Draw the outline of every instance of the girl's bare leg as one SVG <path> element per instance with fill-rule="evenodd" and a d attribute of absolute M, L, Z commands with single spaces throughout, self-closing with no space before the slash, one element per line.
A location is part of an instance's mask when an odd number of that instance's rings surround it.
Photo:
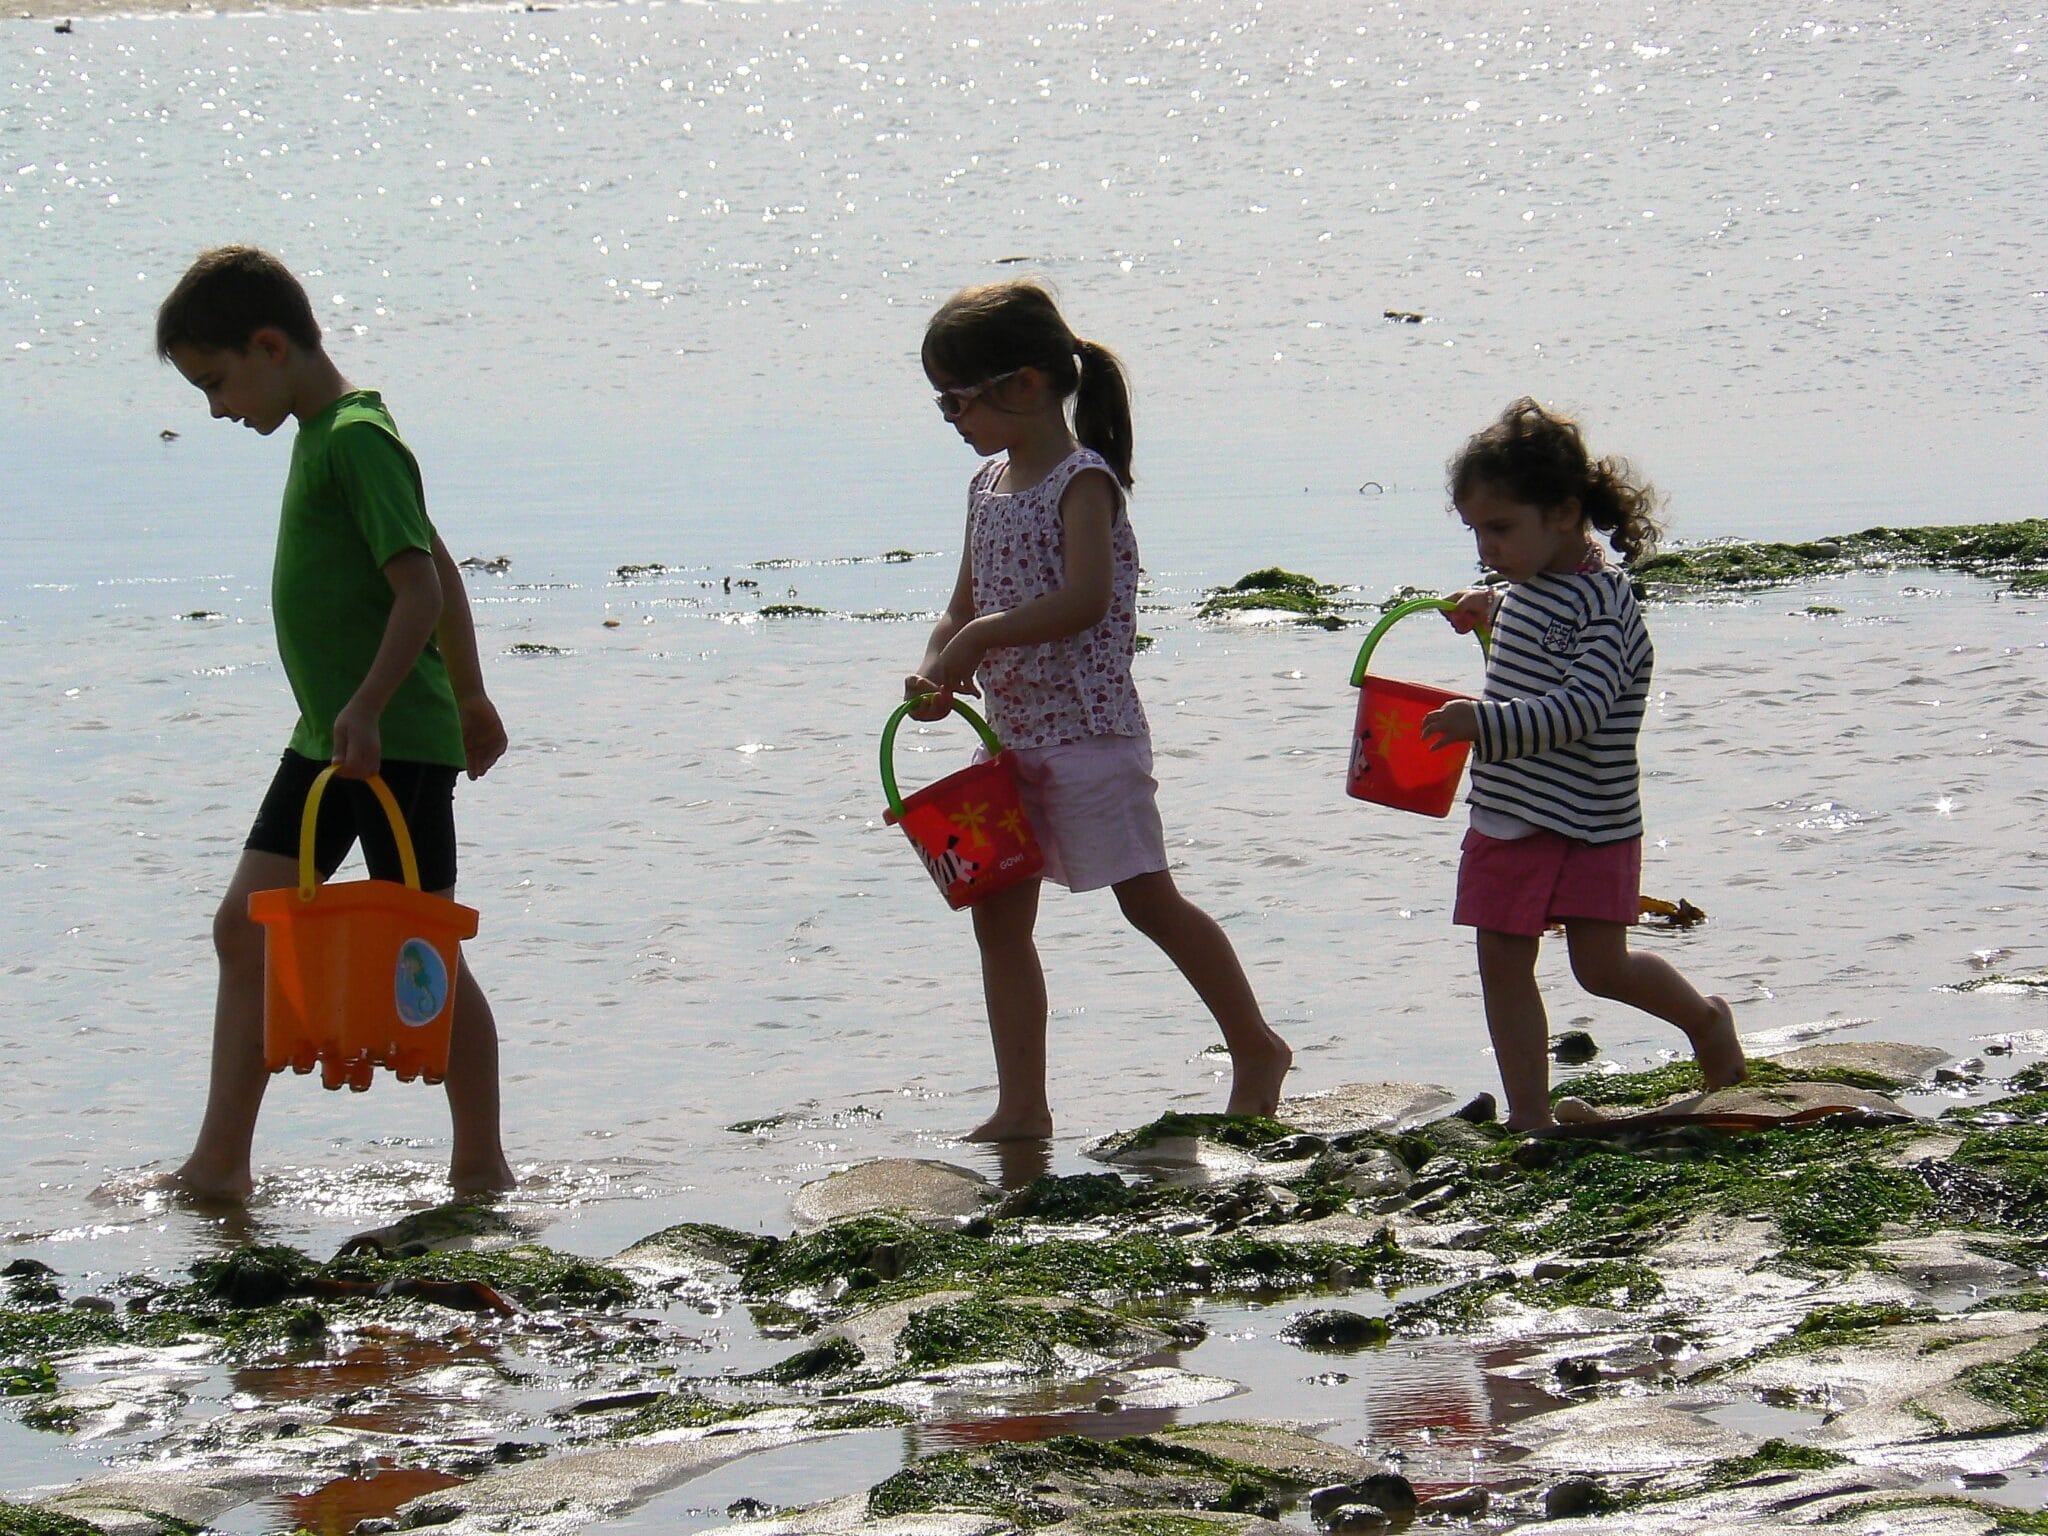
<path fill-rule="evenodd" d="M 1547 1014 L 1534 973 L 1541 939 L 1483 929 L 1477 931 L 1478 962 L 1487 1021 L 1508 1106 L 1506 1127 L 1516 1130 L 1535 1130 L 1554 1123 L 1549 1097 Z"/>
<path fill-rule="evenodd" d="M 1219 924 L 1178 891 L 1169 872 L 1161 871 L 1127 879 L 1113 888 L 1125 917 L 1160 948 L 1188 980 L 1219 1025 L 1232 1059 L 1233 1079 L 1226 1114 L 1271 1116 L 1277 1110 L 1283 1081 L 1292 1065 L 1291 1047 L 1267 1025 L 1238 958 Z"/>
<path fill-rule="evenodd" d="M 269 1076 L 263 1056 L 264 961 L 262 928 L 247 915 L 248 896 L 256 891 L 297 885 L 296 859 L 244 849 L 212 924 L 218 974 L 207 1102 L 198 1136 L 188 1157 L 168 1182 L 198 1200 L 242 1203 L 253 1190 L 251 1158 L 254 1131 Z"/>
<path fill-rule="evenodd" d="M 451 1115 L 450 1185 L 458 1196 L 511 1189 L 516 1182 L 502 1149 L 497 1031 L 490 1003 L 472 974 L 465 955 L 460 958 L 450 1039 L 449 1066 L 444 1084 Z"/>
<path fill-rule="evenodd" d="M 1708 1091 L 1734 1085 L 1749 1075 L 1728 1002 L 1722 996 L 1703 996 L 1668 961 L 1657 955 L 1630 951 L 1627 941 L 1627 925 L 1576 918 L 1565 923 L 1574 976 L 1593 995 L 1623 1002 L 1674 1024 L 1687 1035 Z"/>
<path fill-rule="evenodd" d="M 989 1142 L 1050 1137 L 1053 1124 L 1046 1088 L 1047 999 L 1043 970 L 1033 939 L 1041 882 L 1032 879 L 989 896 L 971 908 L 982 965 L 983 988 L 998 1077 L 998 1103 L 993 1114 L 965 1135 L 965 1140 Z"/>

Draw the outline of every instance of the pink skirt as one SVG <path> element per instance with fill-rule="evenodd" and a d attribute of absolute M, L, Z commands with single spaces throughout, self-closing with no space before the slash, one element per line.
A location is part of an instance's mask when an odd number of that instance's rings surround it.
<path fill-rule="evenodd" d="M 1516 839 L 1500 839 L 1469 829 L 1463 841 L 1453 922 L 1512 935 L 1539 937 L 1550 923 L 1578 919 L 1634 924 L 1640 916 L 1641 838 L 1595 845 L 1543 830 Z"/>

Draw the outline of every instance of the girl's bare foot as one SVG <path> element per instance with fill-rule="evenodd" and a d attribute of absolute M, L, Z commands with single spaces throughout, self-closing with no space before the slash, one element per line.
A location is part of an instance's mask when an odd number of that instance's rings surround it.
<path fill-rule="evenodd" d="M 1052 1135 L 1053 1123 L 1049 1111 L 1017 1113 L 1000 1110 L 961 1137 L 966 1142 L 997 1142 L 1047 1139 Z"/>
<path fill-rule="evenodd" d="M 1293 1057 L 1291 1049 L 1278 1035 L 1268 1031 L 1271 1043 L 1253 1050 L 1235 1051 L 1232 1055 L 1233 1066 L 1232 1089 L 1227 1103 L 1226 1114 L 1271 1117 L 1277 1112 L 1284 1080 L 1291 1068 Z"/>
<path fill-rule="evenodd" d="M 1705 999 L 1714 1015 L 1714 1024 L 1693 1039 L 1694 1053 L 1701 1070 L 1705 1088 L 1709 1092 L 1739 1084 L 1749 1076 L 1745 1057 L 1733 1022 L 1732 1009 L 1724 996 L 1712 995 Z"/>

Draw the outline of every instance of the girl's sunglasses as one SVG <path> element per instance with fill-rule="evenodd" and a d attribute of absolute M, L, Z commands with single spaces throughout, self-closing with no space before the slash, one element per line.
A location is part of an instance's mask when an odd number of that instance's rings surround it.
<path fill-rule="evenodd" d="M 942 389 L 934 395 L 934 401 L 943 416 L 950 421 L 958 419 L 981 394 L 1014 377 L 1022 369 L 1014 369 L 971 385 Z"/>

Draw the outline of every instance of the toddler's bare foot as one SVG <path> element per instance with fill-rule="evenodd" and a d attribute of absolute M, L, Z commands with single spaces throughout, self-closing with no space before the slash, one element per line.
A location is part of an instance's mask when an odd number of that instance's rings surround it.
<path fill-rule="evenodd" d="M 449 1177 L 452 1190 L 458 1196 L 465 1196 L 498 1193 L 516 1188 L 517 1179 L 504 1157 L 500 1153 L 495 1158 L 472 1167 L 451 1165 Z"/>
<path fill-rule="evenodd" d="M 996 1113 L 961 1137 L 966 1142 L 997 1142 L 1047 1139 L 1052 1135 L 1053 1121 L 1049 1111 L 1010 1112 L 999 1109 Z"/>
<path fill-rule="evenodd" d="M 1724 996 L 1714 995 L 1705 999 L 1715 1016 L 1712 1026 L 1694 1038 L 1694 1053 L 1701 1070 L 1705 1088 L 1710 1092 L 1742 1083 L 1749 1075 L 1745 1057 L 1733 1022 L 1732 1009 Z"/>
<path fill-rule="evenodd" d="M 1283 1082 L 1291 1068 L 1293 1057 L 1291 1049 L 1279 1036 L 1268 1030 L 1269 1042 L 1255 1048 L 1233 1051 L 1232 1086 L 1226 1109 L 1227 1114 L 1271 1117 L 1277 1112 Z"/>

